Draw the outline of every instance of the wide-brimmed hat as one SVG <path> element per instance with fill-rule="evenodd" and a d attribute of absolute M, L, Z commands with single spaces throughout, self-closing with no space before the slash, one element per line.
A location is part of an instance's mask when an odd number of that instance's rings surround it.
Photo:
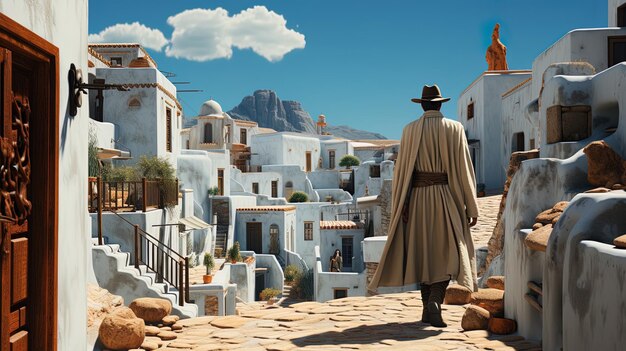
<path fill-rule="evenodd" d="M 439 87 L 435 84 L 436 85 L 430 86 L 424 85 L 422 92 L 422 98 L 412 98 L 411 101 L 416 103 L 420 103 L 424 101 L 439 102 L 446 102 L 450 100 L 450 98 L 446 98 L 442 97 Z"/>

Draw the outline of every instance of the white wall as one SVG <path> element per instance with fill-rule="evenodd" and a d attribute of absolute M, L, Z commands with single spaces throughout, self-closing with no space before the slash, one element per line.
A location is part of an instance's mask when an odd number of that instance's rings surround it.
<path fill-rule="evenodd" d="M 251 250 L 251 248 L 247 247 L 247 231 L 246 224 L 250 222 L 255 222 L 262 223 L 262 242 L 263 252 L 255 252 L 258 254 L 265 254 L 270 252 L 270 227 L 273 225 L 277 225 L 279 230 L 279 247 L 281 248 L 285 247 L 286 239 L 285 235 L 293 223 L 293 216 L 289 217 L 292 221 L 287 221 L 287 214 L 290 213 L 295 214 L 295 211 L 267 211 L 263 212 L 257 211 L 246 211 L 238 210 L 235 227 L 235 240 L 239 242 L 242 250 Z"/>
<path fill-rule="evenodd" d="M 318 302 L 325 302 L 334 299 L 334 288 L 346 289 L 348 297 L 361 296 L 365 296 L 367 288 L 366 285 L 366 275 L 362 272 L 358 273 L 344 272 L 337 273 L 326 272 L 323 270 L 321 261 L 324 256 L 320 257 L 320 251 L 319 247 L 315 247 L 316 259 L 316 263 L 314 267 L 314 300 Z"/>
<path fill-rule="evenodd" d="M 330 271 L 330 258 L 334 253 L 337 248 L 342 252 L 344 267 L 343 272 L 361 272 L 364 268 L 363 262 L 362 247 L 361 243 L 364 238 L 364 229 L 321 229 L 320 233 L 321 237 L 320 251 L 321 257 L 322 267 L 324 271 Z M 353 238 L 353 244 L 352 267 L 346 267 L 346 258 L 342 248 L 342 238 Z"/>
<path fill-rule="evenodd" d="M 259 134 L 251 136 L 251 165 L 295 165 L 299 166 L 301 170 L 306 170 L 306 153 L 311 151 L 311 170 L 317 170 L 321 149 L 319 139 L 302 135 L 296 133 L 282 132 L 281 133 L 263 134 Z"/>
<path fill-rule="evenodd" d="M 126 163 L 137 163 L 141 155 L 153 155 L 167 158 L 176 169 L 176 156 L 180 151 L 180 119 L 178 115 L 179 111 L 175 101 L 156 87 L 132 88 L 126 92 L 122 92 L 115 90 L 108 90 L 104 92 L 104 121 L 116 124 L 116 138 L 121 144 L 130 149 L 133 159 Z M 176 88 L 161 72 L 154 68 L 100 68 L 95 70 L 97 78 L 105 79 L 108 84 L 136 84 L 140 83 L 159 84 L 175 96 Z M 166 111 L 168 107 L 171 111 L 171 136 L 172 152 L 166 150 Z M 129 102 L 133 99 L 139 99 L 141 107 L 129 107 Z"/>
<path fill-rule="evenodd" d="M 321 148 L 320 156 L 322 159 L 322 168 L 327 169 L 340 169 L 339 163 L 342 157 L 346 155 L 353 155 L 354 151 L 353 147 L 350 141 L 346 140 L 320 140 Z M 334 149 L 335 153 L 335 160 L 334 167 L 331 168 L 329 162 L 329 151 Z"/>
<path fill-rule="evenodd" d="M 526 116 L 526 107 L 532 102 L 532 93 L 531 82 L 529 81 L 512 93 L 503 97 L 501 105 L 501 113 L 503 125 L 502 136 L 502 144 L 500 147 L 500 163 L 506 173 L 511 155 L 513 151 L 514 135 L 520 132 L 524 134 L 524 146 L 523 150 L 531 150 L 531 139 L 534 140 L 535 149 L 540 146 L 540 139 L 539 126 L 535 127 Z"/>
<path fill-rule="evenodd" d="M 485 72 L 462 93 L 459 99 L 457 107 L 459 119 L 468 133 L 468 139 L 480 139 L 480 148 L 475 167 L 477 183 L 484 183 L 487 190 L 497 190 L 503 187 L 505 179 L 505 167 L 499 162 L 493 160 L 501 160 L 501 152 L 503 125 L 501 113 L 501 95 L 529 77 L 531 73 L 511 71 L 511 73 L 505 74 Z M 474 102 L 474 117 L 468 120 L 467 112 L 470 102 Z"/>
<path fill-rule="evenodd" d="M 315 246 L 319 246 L 321 241 L 320 232 L 320 206 L 327 203 L 294 203 L 297 209 L 296 215 L 295 236 L 295 245 L 293 251 L 299 254 L 309 267 L 313 267 L 315 263 L 315 255 L 314 250 Z M 313 222 L 313 240 L 304 240 L 304 222 L 307 221 Z"/>
<path fill-rule="evenodd" d="M 251 193 L 253 193 L 253 183 L 258 183 L 258 194 L 272 197 L 272 182 L 277 181 L 277 197 L 283 197 L 284 187 L 281 174 L 276 172 L 252 172 L 244 173 L 237 169 L 233 169 L 231 172 L 231 177 L 243 186 L 244 191 Z"/>
<path fill-rule="evenodd" d="M 59 190 L 58 225 L 58 319 L 57 340 L 58 350 L 84 350 L 87 344 L 86 333 L 87 298 L 85 293 L 87 276 L 93 276 L 91 265 L 91 242 L 88 227 L 89 218 L 87 212 L 87 152 L 89 123 L 88 106 L 80 108 L 76 117 L 69 117 L 67 105 L 68 98 L 67 73 L 72 62 L 87 73 L 87 14 L 88 2 L 84 0 L 61 0 L 53 2 L 41 0 L 25 1 L 21 0 L 1 0 L 0 5 L 0 12 L 11 18 L 59 48 L 58 76 L 60 81 L 58 99 L 60 108 L 58 117 L 59 133 Z"/>
<path fill-rule="evenodd" d="M 608 26 L 611 27 L 617 27 L 617 8 L 622 5 L 626 4 L 626 0 L 608 0 Z"/>

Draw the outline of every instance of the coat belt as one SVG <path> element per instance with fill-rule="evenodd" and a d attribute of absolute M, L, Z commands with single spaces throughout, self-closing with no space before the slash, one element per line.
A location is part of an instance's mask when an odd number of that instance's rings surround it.
<path fill-rule="evenodd" d="M 425 187 L 435 185 L 448 185 L 448 177 L 447 173 L 425 172 L 421 172 L 413 171 L 412 181 L 413 187 Z"/>

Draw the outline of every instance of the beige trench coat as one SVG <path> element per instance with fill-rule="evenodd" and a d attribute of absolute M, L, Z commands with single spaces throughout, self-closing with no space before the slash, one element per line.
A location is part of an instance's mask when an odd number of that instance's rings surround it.
<path fill-rule="evenodd" d="M 476 197 L 475 177 L 463 126 L 458 122 L 447 119 L 438 111 L 427 111 L 422 117 L 406 126 L 403 131 L 399 153 L 395 165 L 392 189 L 392 210 L 387 241 L 378 267 L 368 289 L 375 292 L 378 286 L 396 287 L 423 282 L 431 283 L 441 280 L 442 273 L 449 274 L 457 283 L 466 287 L 473 291 L 477 291 L 475 253 L 467 219 L 478 216 Z M 419 171 L 444 172 L 448 174 L 448 185 L 439 185 L 423 188 L 412 188 L 411 181 L 413 172 L 417 167 Z M 402 220 L 402 210 L 409 193 L 412 193 L 409 203 L 410 213 L 409 222 L 405 224 Z M 434 244 L 439 252 L 443 250 L 446 254 L 430 252 Z M 431 242 L 427 245 L 423 245 L 425 232 Z M 436 223 L 429 223 L 428 218 L 434 218 Z M 435 157 L 423 152 L 438 153 Z"/>

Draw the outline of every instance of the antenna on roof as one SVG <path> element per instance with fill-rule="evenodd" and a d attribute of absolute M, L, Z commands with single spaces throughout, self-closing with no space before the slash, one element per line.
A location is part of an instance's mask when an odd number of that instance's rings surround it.
<path fill-rule="evenodd" d="M 161 71 L 164 75 L 165 77 L 170 78 L 175 77 L 176 75 L 175 73 L 161 70 Z"/>
<path fill-rule="evenodd" d="M 198 92 L 202 92 L 205 90 L 197 89 L 189 89 L 185 90 L 177 90 L 177 93 L 183 93 Z"/>

